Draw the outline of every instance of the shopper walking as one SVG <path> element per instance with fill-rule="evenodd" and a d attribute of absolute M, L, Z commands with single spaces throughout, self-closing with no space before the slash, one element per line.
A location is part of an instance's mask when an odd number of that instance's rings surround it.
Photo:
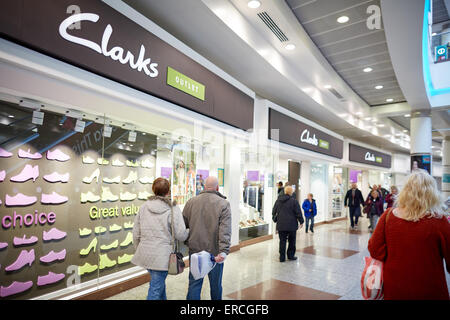
<path fill-rule="evenodd" d="M 300 222 L 300 227 L 303 225 L 304 221 L 299 203 L 293 196 L 293 190 L 292 186 L 286 186 L 284 190 L 284 195 L 278 197 L 272 210 L 273 221 L 277 223 L 276 228 L 278 232 L 280 240 L 279 246 L 280 262 L 284 262 L 286 259 L 286 245 L 288 241 L 287 256 L 289 260 L 298 260 L 295 255 L 296 249 L 296 233 L 299 227 Z"/>
<path fill-rule="evenodd" d="M 364 199 L 361 192 L 357 187 L 357 183 L 352 183 L 351 189 L 347 191 L 346 195 L 344 199 L 344 205 L 346 208 L 349 207 L 349 212 L 351 227 L 352 231 L 358 224 L 358 220 L 361 215 L 361 207 L 364 203 Z"/>
<path fill-rule="evenodd" d="M 379 217 L 382 215 L 383 211 L 383 202 L 377 190 L 373 190 L 366 200 L 365 205 L 366 207 L 365 212 L 370 220 L 370 226 L 369 228 L 370 232 L 374 232 L 373 231 L 376 227 Z"/>
<path fill-rule="evenodd" d="M 313 234 L 314 232 L 314 218 L 317 214 L 317 208 L 315 199 L 313 199 L 313 194 L 309 193 L 307 197 L 304 201 L 302 205 L 304 212 L 306 224 L 306 233 L 308 233 L 308 228 Z"/>
<path fill-rule="evenodd" d="M 395 186 L 391 186 L 390 190 L 391 190 L 389 194 L 386 196 L 385 201 L 387 204 L 387 209 L 393 207 L 398 193 L 398 188 Z"/>
<path fill-rule="evenodd" d="M 383 262 L 384 300 L 449 300 L 449 293 L 446 281 L 443 260 L 445 260 L 446 270 L 450 274 L 450 224 L 442 208 L 443 200 L 437 186 L 435 179 L 424 170 L 416 170 L 410 175 L 397 200 L 398 207 L 387 210 L 381 217 L 368 245 L 369 252 L 372 257 Z"/>
<path fill-rule="evenodd" d="M 170 185 L 169 181 L 163 178 L 158 178 L 153 182 L 152 189 L 154 194 L 140 207 L 139 211 L 134 220 L 133 235 L 133 241 L 136 251 L 131 261 L 133 264 L 147 269 L 150 274 L 150 282 L 147 299 L 150 300 L 167 300 L 165 280 L 168 274 L 168 269 L 169 257 L 172 251 L 172 242 L 171 227 L 169 223 L 173 213 L 175 239 L 181 241 L 185 241 L 189 233 L 185 226 L 181 211 L 175 203 L 172 203 L 168 197 L 170 189 Z"/>
<path fill-rule="evenodd" d="M 226 199 L 219 191 L 218 178 L 211 176 L 205 180 L 205 190 L 197 196 L 189 200 L 184 207 L 183 214 L 187 228 L 189 228 L 190 232 L 187 242 L 189 249 L 189 255 L 202 251 L 206 251 L 214 255 L 216 264 L 214 268 L 208 274 L 210 284 L 211 300 L 222 300 L 222 277 L 224 265 L 223 263 L 226 257 L 229 253 L 231 240 L 231 210 L 229 202 Z M 200 300 L 203 282 L 203 278 L 195 280 L 190 272 L 189 275 L 189 287 L 187 297 L 188 300 Z"/>
<path fill-rule="evenodd" d="M 281 181 L 280 180 L 277 184 L 278 189 L 277 192 L 278 195 L 283 194 L 284 194 L 283 182 Z"/>

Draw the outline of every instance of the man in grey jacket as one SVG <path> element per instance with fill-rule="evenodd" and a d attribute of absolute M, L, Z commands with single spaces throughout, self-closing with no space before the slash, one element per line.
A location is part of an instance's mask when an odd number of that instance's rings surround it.
<path fill-rule="evenodd" d="M 205 182 L 205 190 L 195 197 L 189 200 L 184 207 L 183 214 L 186 226 L 190 231 L 187 241 L 190 255 L 204 250 L 214 255 L 217 264 L 215 266 L 208 275 L 210 284 L 211 300 L 222 300 L 222 285 L 223 263 L 230 250 L 231 236 L 231 212 L 230 205 L 225 196 L 218 192 L 219 188 L 217 178 L 213 177 L 208 177 Z M 195 280 L 189 272 L 189 288 L 187 296 L 187 300 L 200 300 L 203 279 Z"/>

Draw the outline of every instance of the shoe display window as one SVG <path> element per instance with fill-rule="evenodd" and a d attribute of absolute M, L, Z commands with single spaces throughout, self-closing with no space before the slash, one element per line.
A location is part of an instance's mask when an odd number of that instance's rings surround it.
<path fill-rule="evenodd" d="M 346 176 L 348 175 L 348 169 L 336 166 L 329 166 L 332 171 L 332 181 L 333 181 L 332 185 L 331 210 L 331 219 L 345 217 L 346 213 L 344 210 L 344 199 L 346 192 L 348 188 Z"/>
<path fill-rule="evenodd" d="M 327 217 L 328 213 L 328 209 L 329 199 L 328 194 L 329 190 L 328 179 L 328 164 L 324 163 L 311 162 L 310 189 L 313 196 L 316 201 L 317 210 L 317 214 L 315 218 L 315 223 L 325 221 Z"/>

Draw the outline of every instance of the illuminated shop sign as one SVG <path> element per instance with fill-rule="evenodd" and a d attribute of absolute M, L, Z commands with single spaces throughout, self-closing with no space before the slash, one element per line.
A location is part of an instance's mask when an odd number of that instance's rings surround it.
<path fill-rule="evenodd" d="M 349 144 L 349 161 L 368 164 L 381 167 L 390 168 L 391 166 L 391 156 L 380 152 L 352 144 Z"/>

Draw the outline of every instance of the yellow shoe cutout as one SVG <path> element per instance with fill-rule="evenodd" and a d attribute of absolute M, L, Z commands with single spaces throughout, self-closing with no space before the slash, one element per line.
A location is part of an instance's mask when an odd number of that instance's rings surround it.
<path fill-rule="evenodd" d="M 78 273 L 80 276 L 87 273 L 90 273 L 97 270 L 98 268 L 98 266 L 96 265 L 92 265 L 86 262 L 83 266 L 79 266 L 78 269 Z"/>
<path fill-rule="evenodd" d="M 147 200 L 151 195 L 152 194 L 146 191 L 141 191 L 143 192 L 139 192 L 138 195 L 138 199 L 141 200 Z"/>
<path fill-rule="evenodd" d="M 124 254 L 123 255 L 118 257 L 118 264 L 122 264 L 130 262 L 133 256 L 134 255 Z"/>
<path fill-rule="evenodd" d="M 109 250 L 115 248 L 119 247 L 118 246 L 118 240 L 116 240 L 111 243 L 112 244 L 107 245 L 103 245 L 99 248 L 102 250 Z"/>
<path fill-rule="evenodd" d="M 115 166 L 120 167 L 124 166 L 124 163 L 122 162 L 118 159 L 114 159 L 113 161 L 112 159 L 112 166 Z"/>
<path fill-rule="evenodd" d="M 82 156 L 82 162 L 85 164 L 92 164 L 96 161 L 94 159 L 89 157 L 90 156 Z"/>
<path fill-rule="evenodd" d="M 87 228 L 82 228 L 84 229 L 79 229 L 79 232 L 80 236 L 87 236 L 91 234 L 92 232 L 92 230 Z"/>
<path fill-rule="evenodd" d="M 109 202 L 107 201 L 113 202 L 118 200 L 119 198 L 119 197 L 115 195 L 111 192 L 109 187 L 102 187 L 102 192 L 101 199 L 102 197 L 102 202 Z"/>
<path fill-rule="evenodd" d="M 134 225 L 134 222 L 130 222 L 132 221 L 128 222 L 125 222 L 124 225 L 124 229 L 132 229 Z"/>
<path fill-rule="evenodd" d="M 80 250 L 80 255 L 81 255 L 85 256 L 89 254 L 92 249 L 93 249 L 95 254 L 96 250 L 96 249 L 98 241 L 97 238 L 94 238 L 90 243 L 87 248 L 83 249 Z"/>
<path fill-rule="evenodd" d="M 125 247 L 133 243 L 133 236 L 131 232 L 128 232 L 126 237 L 120 244 L 121 247 Z"/>
<path fill-rule="evenodd" d="M 128 176 L 121 182 L 124 184 L 129 184 L 133 182 L 134 184 L 137 180 L 137 171 L 130 171 Z"/>
<path fill-rule="evenodd" d="M 101 165 L 108 165 L 109 163 L 109 161 L 103 158 L 102 160 L 102 158 L 98 158 L 97 161 L 98 164 Z"/>
<path fill-rule="evenodd" d="M 122 229 L 122 227 L 116 224 L 113 224 L 113 225 L 109 227 L 109 231 L 112 232 L 118 231 Z"/>
<path fill-rule="evenodd" d="M 100 254 L 100 264 L 99 269 L 102 270 L 102 269 L 112 267 L 116 265 L 118 263 L 114 260 L 110 260 L 107 254 Z"/>
<path fill-rule="evenodd" d="M 137 197 L 137 195 L 129 192 L 127 191 L 124 193 L 120 193 L 120 200 L 123 201 L 131 201 L 136 199 Z"/>
<path fill-rule="evenodd" d="M 137 167 L 139 166 L 139 162 L 137 159 L 135 162 L 127 160 L 126 161 L 126 165 L 129 167 Z"/>
<path fill-rule="evenodd" d="M 84 183 L 89 184 L 95 179 L 98 184 L 99 176 L 100 176 L 100 172 L 99 168 L 98 168 L 94 170 L 90 176 L 86 177 L 85 176 L 82 180 Z"/>
<path fill-rule="evenodd" d="M 107 229 L 105 227 L 99 226 L 95 228 L 95 232 L 96 234 L 100 234 L 106 232 Z"/>
<path fill-rule="evenodd" d="M 139 180 L 140 183 L 145 184 L 152 184 L 154 180 L 154 178 L 153 177 L 143 176 L 145 177 L 141 177 Z"/>

